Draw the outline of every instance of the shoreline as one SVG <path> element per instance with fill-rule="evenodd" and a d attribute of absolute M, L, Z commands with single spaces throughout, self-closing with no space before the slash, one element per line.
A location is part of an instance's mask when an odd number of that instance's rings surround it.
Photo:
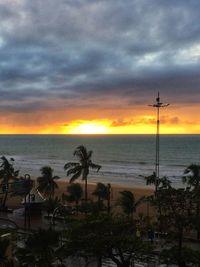
<path fill-rule="evenodd" d="M 16 170 L 20 170 L 22 176 L 27 173 L 33 176 L 40 176 L 40 169 L 44 166 L 51 166 L 54 170 L 54 174 L 59 176 L 65 179 L 66 173 L 63 167 L 66 162 L 77 161 L 76 157 L 73 156 L 74 149 L 81 144 L 85 145 L 88 149 L 94 151 L 93 161 L 102 166 L 101 170 L 97 173 L 91 170 L 89 178 L 92 182 L 96 182 L 101 181 L 106 184 L 107 182 L 122 186 L 126 186 L 131 188 L 136 186 L 138 187 L 145 186 L 144 176 L 148 176 L 152 174 L 155 169 L 155 140 L 149 135 L 125 135 L 121 134 L 112 136 L 102 135 L 70 135 L 45 135 L 47 138 L 42 138 L 43 135 L 28 135 L 24 134 L 21 138 L 14 135 L 3 135 L 0 141 L 2 151 L 8 159 L 11 157 L 15 159 L 14 166 Z M 198 164 L 199 160 L 199 134 L 193 135 L 187 135 L 181 134 L 179 139 L 170 135 L 163 136 L 162 141 L 162 145 L 163 149 L 160 156 L 161 161 L 160 176 L 168 176 L 174 187 L 182 187 L 182 177 L 187 166 L 193 163 Z M 179 157 L 179 154 L 184 154 L 184 157 Z M 29 148 L 27 151 L 27 143 Z"/>
<path fill-rule="evenodd" d="M 94 186 L 98 183 L 102 183 L 106 185 L 109 184 L 110 184 L 114 187 L 118 188 L 119 187 L 126 188 L 130 188 L 130 189 L 134 188 L 147 190 L 154 190 L 154 186 L 149 185 L 143 184 L 139 184 L 132 182 L 132 184 L 128 182 L 114 182 L 116 181 L 110 182 L 105 182 L 103 179 L 103 181 L 98 177 L 94 177 L 96 178 L 92 178 L 92 182 L 90 178 L 89 177 L 87 184 L 93 186 Z M 66 176 L 67 177 L 62 177 L 56 180 L 55 180 L 58 184 L 60 183 L 64 183 L 69 184 L 69 182 L 70 178 Z M 84 181 L 80 178 L 79 178 L 73 183 L 77 183 L 84 184 Z M 32 180 L 35 182 L 40 175 L 36 176 L 31 176 L 31 180 Z"/>
<path fill-rule="evenodd" d="M 120 192 L 125 190 L 130 191 L 134 194 L 136 201 L 140 198 L 145 196 L 145 197 L 149 196 L 153 194 L 154 190 L 152 187 L 144 186 L 135 186 L 131 187 L 127 186 L 123 186 L 118 184 L 111 184 L 111 191 L 110 200 L 111 206 L 114 212 L 118 213 L 120 212 L 121 213 L 119 206 L 117 205 L 119 197 L 120 197 Z M 67 186 L 69 185 L 69 181 L 64 178 L 60 178 L 62 179 L 57 180 L 58 188 L 55 192 L 55 197 L 57 197 L 61 198 L 61 197 L 63 193 L 67 194 Z M 22 207 L 21 203 L 22 199 L 21 197 L 10 197 L 8 200 L 7 204 L 9 208 L 16 209 Z M 141 213 L 144 215 L 148 214 L 147 213 L 147 209 L 149 209 L 149 213 L 151 217 L 154 213 L 153 208 L 148 206 L 147 203 L 142 203 L 137 209 L 137 214 Z M 97 201 L 97 197 L 96 197 L 92 194 L 94 191 L 97 184 L 97 183 L 92 182 L 88 182 L 88 198 L 92 201 Z M 80 184 L 84 192 L 84 183 L 82 180 L 78 180 L 75 182 Z M 33 188 L 36 188 L 36 178 L 32 180 L 34 180 L 34 184 Z"/>

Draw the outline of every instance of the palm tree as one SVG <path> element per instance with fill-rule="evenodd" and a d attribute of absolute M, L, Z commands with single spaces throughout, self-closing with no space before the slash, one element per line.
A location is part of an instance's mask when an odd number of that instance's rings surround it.
<path fill-rule="evenodd" d="M 5 195 L 3 200 L 2 207 L 5 208 L 9 190 L 9 181 L 18 177 L 19 171 L 15 171 L 14 166 L 13 168 L 13 163 L 10 163 L 15 161 L 14 160 L 13 158 L 10 158 L 10 162 L 9 161 L 5 156 L 2 156 L 0 159 L 1 159 L 0 170 L 0 179 L 2 180 L 1 184 L 2 188 L 2 191 Z"/>
<path fill-rule="evenodd" d="M 200 187 L 200 165 L 192 164 L 190 165 L 185 169 L 184 174 L 185 174 L 182 179 L 183 181 L 183 183 L 185 183 L 190 186 L 194 188 L 196 188 Z"/>
<path fill-rule="evenodd" d="M 60 178 L 59 176 L 53 176 L 53 169 L 49 166 L 45 166 L 43 167 L 42 167 L 40 171 L 41 171 L 42 176 L 41 176 L 37 178 L 38 185 L 37 190 L 42 193 L 50 199 L 54 196 L 55 191 L 58 187 L 57 183 L 54 181 Z"/>
<path fill-rule="evenodd" d="M 155 187 L 155 195 L 161 187 L 163 188 L 167 188 L 171 186 L 171 181 L 165 176 L 161 178 L 157 178 L 155 172 L 153 172 L 153 174 L 149 176 L 144 177 L 146 182 L 146 185 L 154 185 Z"/>
<path fill-rule="evenodd" d="M 100 171 L 101 166 L 93 163 L 91 159 L 93 152 L 94 151 L 87 151 L 86 147 L 85 147 L 82 145 L 76 148 L 74 152 L 74 156 L 75 156 L 78 158 L 79 162 L 71 162 L 67 163 L 64 165 L 64 169 L 67 170 L 67 176 L 72 175 L 70 181 L 68 182 L 72 183 L 73 182 L 80 177 L 85 181 L 85 201 L 87 202 L 88 197 L 87 190 L 87 181 L 90 169 L 96 169 L 98 173 L 99 169 Z"/>
<path fill-rule="evenodd" d="M 196 217 L 195 219 L 197 231 L 197 237 L 199 240 L 200 236 L 200 229 L 199 225 L 200 219 L 200 165 L 192 164 L 185 169 L 184 174 L 185 174 L 182 179 L 183 183 L 186 183 L 190 189 L 192 189 L 193 194 L 195 203 L 196 203 Z"/>
<path fill-rule="evenodd" d="M 156 179 L 156 174 L 154 171 L 153 174 L 149 176 L 145 176 L 144 178 L 146 182 L 146 185 L 154 185 L 156 189 L 157 177 Z"/>
<path fill-rule="evenodd" d="M 136 202 L 134 194 L 130 191 L 126 190 L 120 192 L 121 196 L 119 199 L 119 202 L 118 202 L 122 208 L 125 214 L 126 214 L 133 219 L 133 213 L 137 211 L 136 210 L 138 206 L 144 199 L 144 197 L 142 197 L 138 200 Z"/>
<path fill-rule="evenodd" d="M 67 186 L 67 189 L 68 195 L 63 194 L 62 198 L 67 201 L 71 203 L 74 202 L 75 202 L 76 206 L 76 210 L 78 211 L 78 208 L 79 202 L 81 199 L 83 195 L 83 190 L 80 184 L 78 183 L 74 183 Z"/>
<path fill-rule="evenodd" d="M 98 199 L 98 204 L 100 209 L 101 205 L 101 201 L 103 200 L 107 200 L 107 209 L 109 214 L 110 208 L 110 184 L 106 185 L 102 183 L 97 183 L 95 190 L 93 193 L 93 195 L 95 195 Z"/>

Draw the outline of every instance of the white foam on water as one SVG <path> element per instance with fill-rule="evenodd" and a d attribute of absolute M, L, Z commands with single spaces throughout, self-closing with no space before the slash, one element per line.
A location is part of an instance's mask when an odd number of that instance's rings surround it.
<path fill-rule="evenodd" d="M 14 166 L 18 169 L 22 175 L 28 173 L 35 177 L 39 176 L 41 167 L 46 166 L 51 166 L 54 170 L 54 174 L 67 179 L 66 174 L 63 167 L 66 162 L 77 160 L 73 156 L 73 151 L 77 146 L 82 144 L 86 146 L 88 150 L 93 150 L 93 161 L 98 164 L 103 165 L 99 173 L 91 171 L 89 179 L 92 181 L 100 181 L 108 183 L 115 183 L 131 185 L 145 185 L 145 180 L 141 177 L 153 174 L 155 163 L 155 137 L 147 135 L 143 136 L 126 135 L 114 136 L 75 136 L 33 135 L 4 135 L 0 137 L 0 155 L 4 155 L 15 159 Z M 177 185 L 181 185 L 181 179 L 185 168 L 192 163 L 200 164 L 200 135 L 161 136 L 160 149 L 160 176 L 167 176 Z"/>

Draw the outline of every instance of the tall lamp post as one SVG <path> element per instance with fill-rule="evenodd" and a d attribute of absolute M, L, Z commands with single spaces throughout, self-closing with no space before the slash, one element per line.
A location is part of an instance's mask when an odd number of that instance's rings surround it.
<path fill-rule="evenodd" d="M 158 95 L 156 99 L 156 103 L 152 105 L 148 105 L 157 109 L 157 120 L 156 137 L 156 154 L 155 171 L 155 176 L 156 180 L 155 187 L 156 193 L 157 191 L 159 175 L 160 156 L 160 124 L 160 108 L 163 108 L 169 106 L 169 104 L 165 104 L 161 102 L 160 101 L 160 96 L 158 91 Z"/>

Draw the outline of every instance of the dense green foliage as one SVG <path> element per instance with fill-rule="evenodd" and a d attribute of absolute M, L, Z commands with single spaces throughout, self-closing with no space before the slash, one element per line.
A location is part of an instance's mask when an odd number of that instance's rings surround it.
<path fill-rule="evenodd" d="M 79 203 L 82 198 L 83 194 L 83 191 L 81 185 L 77 183 L 73 183 L 67 186 L 67 194 L 63 194 L 62 197 L 63 201 L 67 201 L 67 202 L 71 203 L 75 202 L 77 208 L 78 207 Z"/>
<path fill-rule="evenodd" d="M 39 267 L 48 267 L 53 265 L 51 265 L 56 259 L 56 248 L 58 247 L 59 241 L 59 236 L 60 234 L 50 229 L 46 230 L 40 229 L 39 230 L 29 235 L 25 241 L 24 242 L 24 248 L 18 248 L 16 252 L 16 257 L 17 255 L 18 260 L 22 266 Z"/>

